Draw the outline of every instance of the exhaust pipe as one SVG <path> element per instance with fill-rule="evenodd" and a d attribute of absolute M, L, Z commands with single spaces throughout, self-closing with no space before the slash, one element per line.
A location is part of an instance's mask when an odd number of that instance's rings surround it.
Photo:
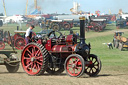
<path fill-rule="evenodd" d="M 80 44 L 85 44 L 85 17 L 83 16 L 79 18 L 80 20 Z"/>

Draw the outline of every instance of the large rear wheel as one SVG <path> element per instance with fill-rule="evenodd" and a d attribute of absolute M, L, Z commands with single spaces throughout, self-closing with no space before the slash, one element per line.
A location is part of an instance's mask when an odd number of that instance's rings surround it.
<path fill-rule="evenodd" d="M 60 30 L 60 28 L 59 24 L 53 24 L 52 27 L 52 29 L 56 31 Z"/>
<path fill-rule="evenodd" d="M 44 48 L 45 47 L 39 44 L 33 43 L 29 43 L 23 50 L 21 58 L 21 63 L 24 70 L 28 75 L 37 76 L 43 74 L 46 70 L 48 66 L 49 58 L 49 52 Z"/>
<path fill-rule="evenodd" d="M 64 30 L 70 30 L 71 27 L 69 23 L 65 23 L 64 26 Z"/>
<path fill-rule="evenodd" d="M 99 26 L 95 26 L 94 29 L 95 32 L 99 32 L 100 31 L 100 27 Z"/>
<path fill-rule="evenodd" d="M 5 45 L 3 41 L 0 41 L 0 50 L 3 50 L 5 47 Z"/>
<path fill-rule="evenodd" d="M 83 58 L 81 58 L 83 57 L 77 54 L 72 54 L 68 56 L 65 62 L 64 66 L 67 74 L 72 77 L 79 77 L 83 75 L 85 70 L 85 62 Z"/>
<path fill-rule="evenodd" d="M 92 77 L 97 76 L 97 75 L 100 71 L 101 69 L 101 65 L 102 67 L 100 59 L 95 55 L 94 54 L 90 54 L 88 58 L 88 61 L 93 63 L 90 64 L 85 66 L 85 73 L 90 76 Z"/>
<path fill-rule="evenodd" d="M 22 36 L 18 33 L 17 33 L 13 36 L 14 40 Z"/>

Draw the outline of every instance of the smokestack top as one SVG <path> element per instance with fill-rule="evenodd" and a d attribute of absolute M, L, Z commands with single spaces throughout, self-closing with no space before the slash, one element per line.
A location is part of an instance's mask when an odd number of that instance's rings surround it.
<path fill-rule="evenodd" d="M 83 45 L 85 44 L 85 16 L 81 16 L 80 18 L 79 16 L 80 22 L 80 44 Z"/>
<path fill-rule="evenodd" d="M 85 16 L 82 16 L 78 18 L 81 20 L 85 20 Z"/>

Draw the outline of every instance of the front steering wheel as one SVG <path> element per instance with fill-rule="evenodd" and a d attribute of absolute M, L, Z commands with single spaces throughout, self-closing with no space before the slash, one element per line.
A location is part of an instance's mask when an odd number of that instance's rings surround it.
<path fill-rule="evenodd" d="M 48 38 L 56 38 L 56 39 L 61 37 L 62 35 L 63 34 L 59 31 L 52 31 L 48 34 Z"/>

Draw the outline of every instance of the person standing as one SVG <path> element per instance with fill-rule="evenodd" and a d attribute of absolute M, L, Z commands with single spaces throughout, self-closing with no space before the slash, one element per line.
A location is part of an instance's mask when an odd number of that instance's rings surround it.
<path fill-rule="evenodd" d="M 33 30 L 32 32 L 33 28 L 36 28 L 34 27 L 36 26 L 32 25 L 26 30 L 25 39 L 27 44 L 31 42 L 30 41 L 32 37 L 32 34 Z"/>

